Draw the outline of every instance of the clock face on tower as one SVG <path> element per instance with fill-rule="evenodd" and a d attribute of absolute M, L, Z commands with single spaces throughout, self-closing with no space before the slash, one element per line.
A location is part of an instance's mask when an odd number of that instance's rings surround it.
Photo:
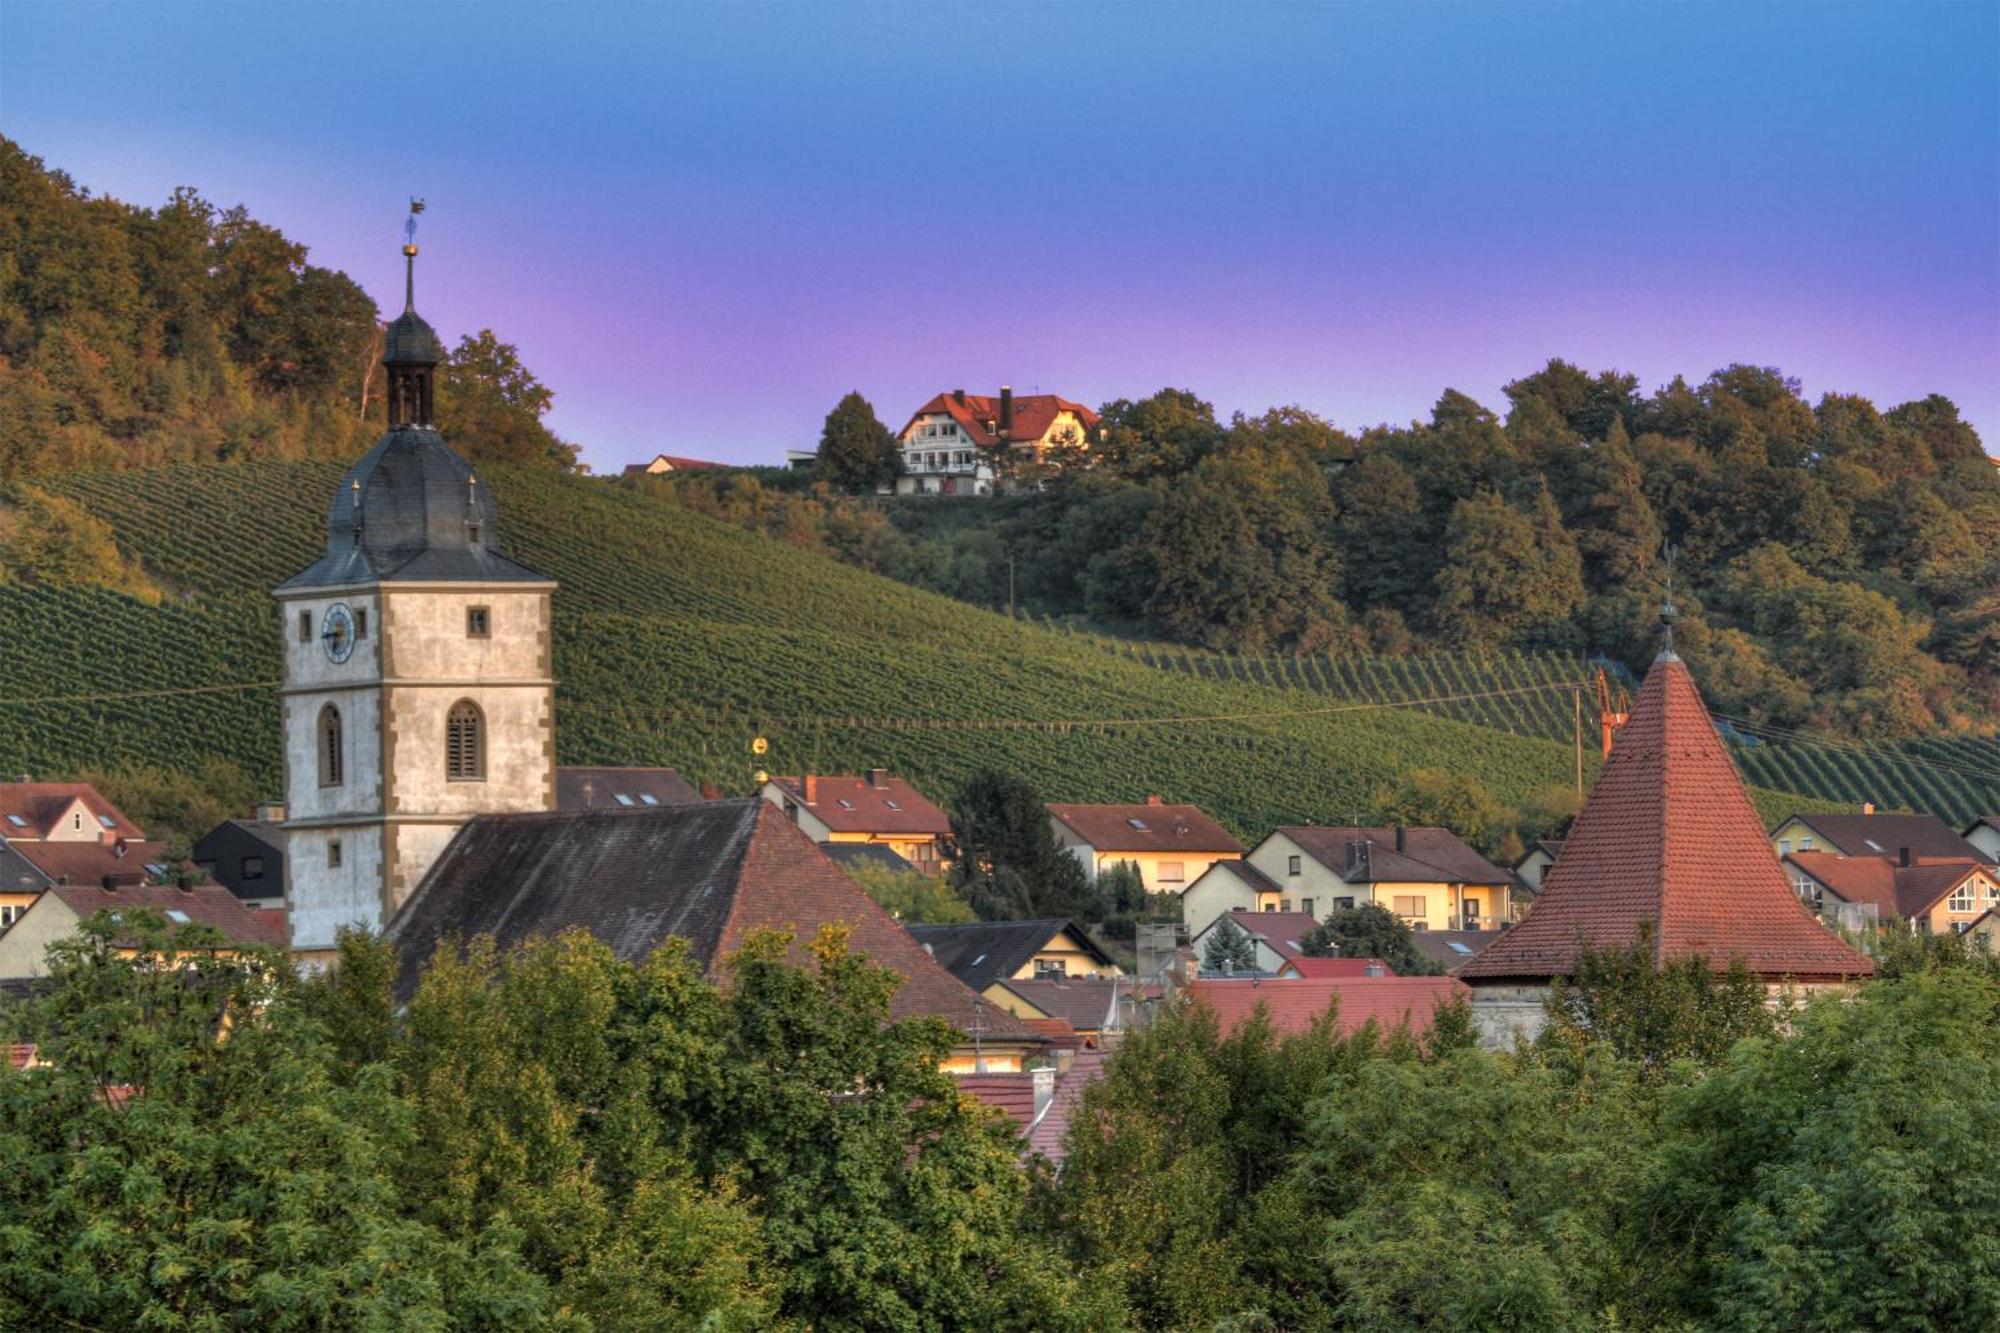
<path fill-rule="evenodd" d="M 326 656 L 336 664 L 345 662 L 352 654 L 355 644 L 355 628 L 352 614 L 344 603 L 336 603 L 325 612 L 321 637 Z"/>

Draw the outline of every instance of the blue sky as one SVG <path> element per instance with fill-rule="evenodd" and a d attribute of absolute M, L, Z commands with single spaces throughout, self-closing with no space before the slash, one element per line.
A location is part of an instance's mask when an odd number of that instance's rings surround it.
<path fill-rule="evenodd" d="M 275 223 L 390 304 L 401 282 L 396 248 L 406 196 L 427 197 L 419 305 L 447 336 L 493 326 L 557 393 L 553 423 L 601 470 L 658 451 L 757 461 L 812 442 L 834 400 L 859 387 L 892 426 L 941 388 L 1054 390 L 1091 403 L 1185 385 L 1229 412 L 1296 402 L 1351 428 L 1421 416 L 1448 385 L 1499 406 L 1501 385 L 1555 356 L 1636 373 L 1647 388 L 1740 360 L 1779 365 L 1819 392 L 1859 391 L 1885 406 L 1934 391 L 1952 397 L 2000 452 L 2000 5 L 1776 5 L 46 5 L 10 0 L 0 8 L 0 130 L 95 191 L 155 204 L 181 183 Z"/>

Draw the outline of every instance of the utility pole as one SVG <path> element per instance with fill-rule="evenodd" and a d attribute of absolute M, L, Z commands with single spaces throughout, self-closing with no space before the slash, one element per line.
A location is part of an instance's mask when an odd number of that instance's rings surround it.
<path fill-rule="evenodd" d="M 1579 798 L 1583 797 L 1583 767 L 1581 743 L 1581 689 L 1577 687 L 1573 691 L 1574 716 L 1573 721 L 1573 737 L 1575 756 L 1575 775 L 1576 791 Z"/>
<path fill-rule="evenodd" d="M 1007 557 L 1008 567 L 1008 607 L 1010 618 L 1014 617 L 1015 611 L 1015 556 L 1011 553 Z"/>

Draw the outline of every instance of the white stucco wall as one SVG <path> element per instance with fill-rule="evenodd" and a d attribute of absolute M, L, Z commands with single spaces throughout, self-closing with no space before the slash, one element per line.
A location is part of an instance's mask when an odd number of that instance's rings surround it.
<path fill-rule="evenodd" d="M 1971 833 L 1967 835 L 1967 840 L 1983 854 L 1991 858 L 2000 859 L 2000 831 L 1984 823 L 1974 827 Z"/>
<path fill-rule="evenodd" d="M 45 953 L 50 944 L 74 934 L 80 921 L 76 913 L 52 895 L 44 894 L 36 900 L 26 913 L 0 936 L 0 980 L 47 976 Z"/>
<path fill-rule="evenodd" d="M 287 833 L 287 874 L 292 897 L 289 916 L 292 946 L 295 951 L 330 950 L 335 946 L 337 929 L 347 925 L 375 929 L 381 925 L 383 828 L 375 822 L 345 827 L 288 828 Z M 341 843 L 342 863 L 337 867 L 329 866 L 329 844 L 337 839 Z"/>

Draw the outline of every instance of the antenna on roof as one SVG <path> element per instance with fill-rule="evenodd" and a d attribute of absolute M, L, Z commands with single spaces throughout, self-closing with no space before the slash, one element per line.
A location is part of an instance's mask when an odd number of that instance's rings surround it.
<path fill-rule="evenodd" d="M 1678 548 L 1671 541 L 1662 548 L 1666 565 L 1666 579 L 1665 596 L 1659 613 L 1663 628 L 1663 640 L 1662 657 L 1672 659 L 1676 657 L 1673 639 L 1673 625 L 1678 616 L 1678 610 L 1673 600 L 1673 585 Z"/>

